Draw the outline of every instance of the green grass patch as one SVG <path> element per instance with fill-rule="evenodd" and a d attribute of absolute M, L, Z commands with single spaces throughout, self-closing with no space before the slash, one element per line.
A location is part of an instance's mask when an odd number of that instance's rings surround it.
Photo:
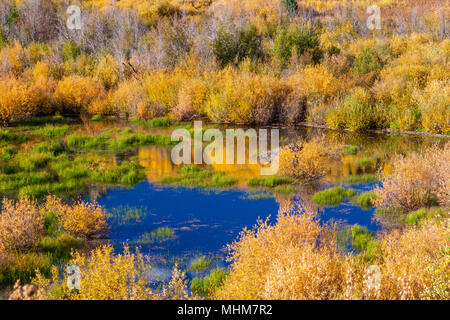
<path fill-rule="evenodd" d="M 46 184 L 44 185 L 30 185 L 20 188 L 18 193 L 18 197 L 20 198 L 24 198 L 26 197 L 38 200 L 42 199 L 51 192 L 51 188 L 50 184 Z"/>
<path fill-rule="evenodd" d="M 343 155 L 356 155 L 358 153 L 359 149 L 359 147 L 357 146 L 346 146 L 343 151 Z"/>
<path fill-rule="evenodd" d="M 141 206 L 142 207 L 118 206 L 120 207 L 112 208 L 108 215 L 109 221 L 113 224 L 119 225 L 123 225 L 131 223 L 136 223 L 141 221 L 145 218 L 151 214 L 147 207 Z"/>
<path fill-rule="evenodd" d="M 0 160 L 4 161 L 8 161 L 13 159 L 16 153 L 16 150 L 11 146 L 7 146 L 3 148 L 2 148 L 0 156 Z"/>
<path fill-rule="evenodd" d="M 371 207 L 374 205 L 373 202 L 376 198 L 376 196 L 374 192 L 364 192 L 357 195 L 352 200 L 362 208 L 366 209 Z"/>
<path fill-rule="evenodd" d="M 24 171 L 28 172 L 32 172 L 36 171 L 41 170 L 47 167 L 47 166 L 52 159 L 52 155 L 48 153 L 21 153 L 19 157 L 17 154 L 17 158 L 20 158 L 19 163 L 20 168 Z"/>
<path fill-rule="evenodd" d="M 342 183 L 349 184 L 355 184 L 368 183 L 377 182 L 378 180 L 377 176 L 374 174 L 362 174 L 358 175 L 350 175 L 343 178 L 341 179 Z"/>
<path fill-rule="evenodd" d="M 37 129 L 33 131 L 33 134 L 47 139 L 52 139 L 61 138 L 65 136 L 68 132 L 69 130 L 69 125 L 59 126 L 48 125 L 44 127 Z"/>
<path fill-rule="evenodd" d="M 210 267 L 211 263 L 205 256 L 201 256 L 192 261 L 189 267 L 189 270 L 196 272 L 204 271 L 205 270 Z"/>
<path fill-rule="evenodd" d="M 4 288 L 8 286 L 12 286 L 18 279 L 23 284 L 29 283 L 32 278 L 36 276 L 36 270 L 39 270 L 44 276 L 50 276 L 52 263 L 53 260 L 50 254 L 30 252 L 24 253 L 19 252 L 9 255 L 0 261 L 0 288 Z"/>
<path fill-rule="evenodd" d="M 60 154 L 64 151 L 64 149 L 59 143 L 49 142 L 42 142 L 42 143 L 35 145 L 32 152 L 35 153 L 45 153 L 50 154 L 54 156 L 56 156 Z"/>
<path fill-rule="evenodd" d="M 7 145 L 12 143 L 17 144 L 26 141 L 26 138 L 15 133 L 8 129 L 0 129 L 0 145 Z"/>
<path fill-rule="evenodd" d="M 52 177 L 50 173 L 46 172 L 31 172 L 27 173 L 23 172 L 15 174 L 0 174 L 0 190 L 5 191 L 15 191 L 20 188 L 31 185 L 47 184 L 46 183 L 50 182 Z"/>
<path fill-rule="evenodd" d="M 112 168 L 107 169 L 100 172 L 95 173 L 91 175 L 91 181 L 104 183 L 107 184 L 113 184 L 134 185 L 141 181 L 141 180 L 145 178 L 145 174 L 142 167 L 134 163 L 130 162 L 123 162 L 120 166 Z"/>
<path fill-rule="evenodd" d="M 81 241 L 67 234 L 62 234 L 56 237 L 51 237 L 47 236 L 42 238 L 40 242 L 38 247 L 40 251 L 50 253 L 52 257 L 56 259 L 60 262 L 67 262 L 71 257 L 71 253 L 72 249 L 76 249 L 80 247 Z"/>
<path fill-rule="evenodd" d="M 111 138 L 109 134 L 102 134 L 95 136 L 85 135 L 81 135 L 74 133 L 67 137 L 67 146 L 72 149 L 77 149 L 86 150 L 91 149 L 102 150 L 106 150 L 110 148 Z"/>
<path fill-rule="evenodd" d="M 228 272 L 222 268 L 218 268 L 211 271 L 209 275 L 205 277 L 197 277 L 192 280 L 191 285 L 191 289 L 192 293 L 200 296 L 207 297 L 212 297 L 216 289 L 222 286 L 228 274 Z"/>
<path fill-rule="evenodd" d="M 274 187 L 287 184 L 291 184 L 297 181 L 293 178 L 283 177 L 264 177 L 258 178 L 252 177 L 247 182 L 248 186 L 255 187 Z"/>
<path fill-rule="evenodd" d="M 158 183 L 170 185 L 181 186 L 193 187 L 216 188 L 223 188 L 231 186 L 237 183 L 238 179 L 231 177 L 226 176 L 225 173 L 207 169 L 195 166 L 186 166 L 179 170 L 177 176 L 169 176 L 161 178 Z"/>
<path fill-rule="evenodd" d="M 351 198 L 355 193 L 355 191 L 351 189 L 345 189 L 341 187 L 333 187 L 335 188 L 330 188 L 323 191 L 318 192 L 313 195 L 312 201 L 317 204 L 322 206 L 331 205 L 338 205 L 347 198 Z"/>
<path fill-rule="evenodd" d="M 369 158 L 364 158 L 357 160 L 353 163 L 358 167 L 364 168 L 369 166 L 373 163 L 373 159 Z"/>
<path fill-rule="evenodd" d="M 425 221 L 431 219 L 438 219 L 443 218 L 448 216 L 448 211 L 442 208 L 436 207 L 432 207 L 430 208 L 422 208 L 417 210 L 413 212 L 408 213 L 403 219 L 406 224 L 411 225 L 419 225 Z"/>
<path fill-rule="evenodd" d="M 141 120 L 137 118 L 133 118 L 131 121 L 134 123 L 141 125 L 144 125 L 153 128 L 165 128 L 169 127 L 172 123 L 171 120 L 165 117 L 157 117 L 159 118 L 154 118 L 150 120 L 144 121 L 146 120 Z"/>
<path fill-rule="evenodd" d="M 355 249 L 360 250 L 364 250 L 367 248 L 367 244 L 372 240 L 373 236 L 367 229 L 363 227 L 358 225 L 354 225 L 351 230 L 352 234 L 352 244 Z"/>
<path fill-rule="evenodd" d="M 142 245 L 146 245 L 162 241 L 169 239 L 174 236 L 175 233 L 174 230 L 168 227 L 161 227 L 157 229 L 150 232 L 143 233 L 136 241 L 137 244 Z"/>
<path fill-rule="evenodd" d="M 290 194 L 294 194 L 297 193 L 298 189 L 291 185 L 280 185 L 270 189 L 272 191 L 276 193 Z"/>

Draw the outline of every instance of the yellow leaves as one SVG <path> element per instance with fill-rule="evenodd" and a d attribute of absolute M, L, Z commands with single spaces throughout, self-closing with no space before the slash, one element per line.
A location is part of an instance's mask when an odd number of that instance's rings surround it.
<path fill-rule="evenodd" d="M 337 92 L 338 88 L 338 81 L 328 70 L 325 66 L 320 65 L 316 66 L 308 65 L 302 70 L 293 76 L 288 80 L 293 82 L 294 86 L 298 85 L 303 88 L 305 96 L 323 96 L 328 97 L 333 95 Z"/>
<path fill-rule="evenodd" d="M 414 96 L 420 109 L 422 120 L 422 125 L 424 129 L 430 132 L 443 133 L 450 132 L 450 80 L 442 81 L 435 80 L 430 82 L 424 90 L 416 90 Z"/>
<path fill-rule="evenodd" d="M 380 207 L 397 208 L 407 212 L 419 209 L 421 207 L 431 205 L 438 200 L 439 205 L 448 206 L 448 196 L 450 187 L 449 176 L 450 166 L 449 162 L 450 156 L 450 144 L 448 143 L 442 150 L 437 147 L 433 147 L 422 153 L 412 153 L 405 157 L 398 157 L 393 160 L 393 169 L 391 174 L 382 176 L 383 187 L 377 187 L 374 191 L 377 197 L 375 201 L 375 205 Z"/>
<path fill-rule="evenodd" d="M 119 83 L 120 79 L 120 69 L 119 62 L 114 57 L 109 54 L 102 56 L 97 66 L 95 71 L 95 75 L 102 83 L 105 88 L 108 89 L 115 87 Z"/>
<path fill-rule="evenodd" d="M 55 98 L 62 108 L 69 111 L 77 113 L 81 113 L 86 110 L 90 103 L 97 99 L 102 98 L 105 94 L 104 89 L 102 85 L 99 81 L 92 78 L 84 77 L 76 75 L 65 77 L 57 84 L 55 92 Z"/>
<path fill-rule="evenodd" d="M 90 238 L 104 231 L 106 227 L 106 213 L 102 207 L 95 203 L 88 203 L 80 200 L 76 202 L 71 206 L 63 206 L 56 213 L 62 226 L 69 234 L 80 237 Z"/>
<path fill-rule="evenodd" d="M 0 85 L 1 89 L 0 94 L 0 120 L 6 123 L 15 120 L 22 119 L 32 115 L 35 111 L 32 105 L 30 105 L 30 94 L 32 93 L 28 85 L 23 80 L 12 77 L 0 78 Z"/>
<path fill-rule="evenodd" d="M 308 181 L 315 180 L 327 174 L 329 166 L 329 162 L 337 155 L 337 149 L 326 143 L 324 137 L 320 136 L 307 142 L 302 141 L 292 147 L 288 146 L 280 149 L 280 169 L 282 174 L 299 178 Z"/>
<path fill-rule="evenodd" d="M 79 266 L 81 273 L 81 285 L 79 291 L 70 295 L 70 299 L 91 300 L 132 300 L 153 299 L 153 294 L 148 285 L 146 278 L 148 275 L 150 266 L 146 263 L 146 259 L 139 252 L 135 253 L 131 253 L 128 247 L 125 247 L 123 253 L 115 255 L 113 247 L 108 245 L 95 248 L 89 255 L 84 255 L 78 252 L 75 253 L 73 259 L 68 263 Z"/>
<path fill-rule="evenodd" d="M 327 226 L 322 226 L 317 222 L 317 210 L 305 207 L 298 207 L 278 214 L 277 223 L 272 226 L 265 222 L 260 222 L 254 231 L 244 230 L 241 234 L 239 240 L 230 246 L 230 258 L 233 263 L 230 274 L 225 281 L 224 286 L 218 289 L 217 298 L 222 299 L 331 299 L 336 297 L 343 278 L 342 267 L 343 260 L 338 254 L 333 233 Z"/>
<path fill-rule="evenodd" d="M 18 249 L 25 249 L 35 247 L 43 231 L 43 216 L 41 215 L 37 206 L 34 202 L 28 199 L 22 199 L 16 202 L 12 200 L 4 199 L 2 203 L 2 211 L 0 215 L 0 254 Z"/>
<path fill-rule="evenodd" d="M 74 236 L 89 238 L 105 230 L 106 226 L 106 213 L 104 209 L 96 203 L 90 203 L 79 200 L 71 205 L 66 205 L 58 198 L 54 196 L 48 196 L 45 201 L 43 208 L 45 212 L 53 212 L 58 218 L 59 222 L 65 231 Z"/>
<path fill-rule="evenodd" d="M 203 80 L 194 78 L 189 80 L 184 83 L 179 93 L 178 99 L 178 103 L 172 111 L 172 117 L 176 120 L 189 120 L 196 116 L 200 115 L 203 107 L 205 103 L 209 89 L 208 88 Z"/>

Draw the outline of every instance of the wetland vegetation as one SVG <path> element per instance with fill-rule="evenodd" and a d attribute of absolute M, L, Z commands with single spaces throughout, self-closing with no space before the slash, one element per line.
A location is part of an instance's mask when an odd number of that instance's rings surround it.
<path fill-rule="evenodd" d="M 83 29 L 74 32 L 65 25 L 66 2 L 57 0 L 5 0 L 0 3 L 0 188 L 2 199 L 0 218 L 0 296 L 21 299 L 450 299 L 449 273 L 450 135 L 450 42 L 446 28 L 448 4 L 436 0 L 370 1 L 382 8 L 383 22 L 380 30 L 368 30 L 365 16 L 367 1 L 223 0 L 204 1 L 154 0 L 126 0 L 107 5 L 105 1 L 83 1 Z M 193 119 L 206 122 L 202 130 L 250 127 L 280 129 L 279 163 L 280 170 L 276 176 L 260 176 L 260 164 L 174 165 L 170 159 L 172 130 L 183 127 L 194 137 Z M 67 288 L 67 264 L 80 267 L 82 285 L 78 291 Z M 378 288 L 368 287 L 368 269 L 376 264 L 382 280 Z M 34 291 L 23 290 L 29 284 Z"/>

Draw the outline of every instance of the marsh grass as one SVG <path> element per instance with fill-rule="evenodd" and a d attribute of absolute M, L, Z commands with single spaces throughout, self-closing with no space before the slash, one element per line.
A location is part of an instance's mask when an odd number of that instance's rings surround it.
<path fill-rule="evenodd" d="M 0 129 L 0 145 L 7 145 L 12 143 L 16 144 L 21 143 L 27 140 L 25 137 L 17 134 L 8 129 Z"/>
<path fill-rule="evenodd" d="M 297 193 L 298 189 L 291 185 L 280 185 L 270 189 L 270 190 L 276 193 L 291 194 L 293 194 Z"/>
<path fill-rule="evenodd" d="M 33 252 L 19 252 L 9 255 L 0 261 L 0 288 L 4 288 L 13 285 L 18 279 L 23 283 L 29 283 L 32 278 L 36 275 L 36 270 L 39 270 L 40 273 L 46 276 L 50 276 L 53 259 L 51 255 L 47 253 Z"/>
<path fill-rule="evenodd" d="M 354 145 L 350 146 L 346 146 L 343 151 L 343 155 L 356 155 L 358 153 L 359 149 L 359 147 L 357 146 L 353 146 Z"/>
<path fill-rule="evenodd" d="M 69 148 L 77 150 L 109 150 L 111 151 L 133 149 L 142 146 L 154 145 L 167 146 L 173 145 L 177 143 L 176 141 L 171 141 L 171 137 L 167 136 L 148 134 L 140 132 L 133 132 L 129 130 L 125 130 L 117 135 L 113 136 L 112 133 L 104 133 L 96 136 L 86 135 L 81 135 L 77 133 L 72 134 L 67 137 L 67 144 Z"/>
<path fill-rule="evenodd" d="M 170 185 L 192 187 L 218 188 L 222 188 L 229 187 L 237 183 L 239 181 L 236 178 L 227 176 L 222 172 L 206 169 L 200 167 L 194 166 L 185 166 L 179 170 L 178 174 L 174 176 L 170 176 L 164 177 L 158 180 L 158 183 Z"/>
<path fill-rule="evenodd" d="M 363 159 L 356 160 L 354 163 L 357 167 L 364 168 L 369 166 L 373 163 L 374 159 L 370 158 L 361 158 Z"/>
<path fill-rule="evenodd" d="M 275 187 L 281 185 L 289 184 L 293 184 L 296 180 L 295 178 L 283 177 L 265 177 L 257 178 L 253 177 L 248 180 L 247 185 L 253 187 Z"/>
<path fill-rule="evenodd" d="M 433 207 L 429 208 L 422 208 L 412 212 L 408 213 L 406 216 L 402 216 L 403 218 L 402 219 L 406 224 L 411 225 L 419 226 L 425 221 L 431 219 L 439 220 L 440 219 L 444 219 L 449 216 L 448 215 L 448 211 L 443 208 L 436 207 Z"/>
<path fill-rule="evenodd" d="M 167 240 L 171 238 L 175 235 L 175 231 L 172 229 L 168 227 L 161 227 L 157 229 L 150 232 L 146 232 L 141 235 L 135 242 L 140 245 L 147 245 L 162 241 Z"/>
<path fill-rule="evenodd" d="M 377 182 L 378 180 L 377 176 L 374 174 L 360 174 L 356 175 L 350 175 L 342 178 L 341 181 L 342 183 L 347 184 L 357 184 L 368 183 Z"/>
<path fill-rule="evenodd" d="M 120 183 L 127 186 L 131 186 L 134 185 L 143 179 L 145 175 L 142 167 L 137 164 L 129 162 L 123 162 L 120 166 L 107 169 L 99 172 L 93 173 L 91 176 L 91 181 L 104 183 L 107 184 L 118 184 Z"/>
<path fill-rule="evenodd" d="M 204 277 L 197 277 L 192 280 L 191 285 L 191 290 L 193 294 L 198 295 L 204 297 L 214 297 L 214 291 L 221 286 L 224 282 L 228 273 L 225 269 L 218 268 L 211 271 L 210 274 Z"/>
<path fill-rule="evenodd" d="M 333 187 L 316 193 L 313 195 L 312 200 L 315 203 L 322 206 L 334 205 L 338 205 L 347 198 L 351 198 L 355 193 L 355 191 L 351 189 L 345 189 L 341 187 Z"/>
<path fill-rule="evenodd" d="M 140 222 L 143 219 L 152 214 L 147 207 L 143 206 L 139 207 L 121 206 L 110 209 L 112 210 L 108 214 L 109 221 L 113 224 L 123 225 L 127 224 Z"/>
<path fill-rule="evenodd" d="M 16 149 L 11 146 L 7 146 L 3 148 L 2 148 L 0 156 L 0 160 L 5 161 L 9 161 L 13 159 L 16 153 Z"/>
<path fill-rule="evenodd" d="M 155 118 L 148 120 L 140 120 L 139 118 L 135 118 L 131 119 L 131 122 L 141 125 L 143 125 L 147 126 L 151 128 L 165 128 L 169 127 L 172 123 L 170 119 L 165 117 L 157 117 L 159 118 Z"/>
<path fill-rule="evenodd" d="M 28 172 L 32 172 L 36 171 L 41 170 L 47 167 L 47 166 L 52 159 L 53 158 L 52 154 L 48 153 L 21 153 L 16 156 L 19 162 L 19 165 L 22 170 Z"/>
<path fill-rule="evenodd" d="M 357 195 L 353 198 L 353 201 L 361 207 L 361 208 L 366 209 L 373 207 L 374 203 L 373 202 L 376 198 L 376 196 L 374 192 L 368 191 L 370 192 L 364 192 Z"/>
<path fill-rule="evenodd" d="M 53 155 L 51 156 L 56 156 L 62 153 L 64 150 L 63 146 L 59 143 L 53 142 L 41 142 L 43 143 L 36 144 L 31 152 L 36 153 L 45 153 Z"/>
<path fill-rule="evenodd" d="M 32 132 L 34 135 L 42 137 L 48 139 L 53 139 L 65 137 L 69 130 L 69 125 L 60 126 L 48 125 L 47 126 L 40 128 L 36 129 Z"/>
<path fill-rule="evenodd" d="M 198 272 L 203 271 L 210 267 L 211 263 L 211 261 L 206 258 L 208 257 L 202 256 L 201 256 L 192 261 L 188 269 L 194 272 Z"/>
<path fill-rule="evenodd" d="M 49 253 L 55 259 L 61 262 L 67 262 L 71 257 L 71 251 L 80 247 L 82 243 L 82 241 L 74 237 L 64 233 L 54 237 L 47 236 L 42 238 L 40 242 L 38 247 L 40 251 Z"/>

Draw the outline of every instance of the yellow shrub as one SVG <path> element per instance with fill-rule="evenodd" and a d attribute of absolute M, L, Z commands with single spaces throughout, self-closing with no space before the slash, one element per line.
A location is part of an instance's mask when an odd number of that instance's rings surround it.
<path fill-rule="evenodd" d="M 429 83 L 426 88 L 422 91 L 417 90 L 415 94 L 415 98 L 418 104 L 421 115 L 422 125 L 426 130 L 430 132 L 443 133 L 450 132 L 450 80 L 442 81 L 435 80 Z"/>
<path fill-rule="evenodd" d="M 70 299 L 91 300 L 134 300 L 151 299 L 153 295 L 145 279 L 148 275 L 149 267 L 145 259 L 139 252 L 135 254 L 130 252 L 129 248 L 125 247 L 122 254 L 114 255 L 114 250 L 112 246 L 108 245 L 98 247 L 92 251 L 89 256 L 76 252 L 69 264 L 76 265 L 81 269 L 80 290 L 76 293 L 70 293 Z"/>
<path fill-rule="evenodd" d="M 191 119 L 196 116 L 200 115 L 204 106 L 208 93 L 208 89 L 203 80 L 197 79 L 192 79 L 185 83 L 184 82 L 179 94 L 178 103 L 172 111 L 172 115 L 175 120 L 187 120 Z"/>
<path fill-rule="evenodd" d="M 140 112 L 139 116 L 143 118 L 150 118 L 166 114 L 176 106 L 178 102 L 178 94 L 181 88 L 181 84 L 184 82 L 185 78 L 180 72 L 170 73 L 158 72 L 154 74 L 150 74 L 143 79 L 142 83 L 142 87 L 145 93 L 147 102 L 146 108 Z"/>
<path fill-rule="evenodd" d="M 16 75 L 20 74 L 25 70 L 27 58 L 25 54 L 25 50 L 18 41 L 14 41 L 11 45 L 7 46 L 0 50 L 0 71 L 5 74 L 10 72 Z"/>
<path fill-rule="evenodd" d="M 113 92 L 112 99 L 112 103 L 117 113 L 122 114 L 127 114 L 133 116 L 138 115 L 139 110 L 146 110 L 147 103 L 145 93 L 139 81 L 135 79 L 131 79 L 120 83 L 117 89 Z"/>
<path fill-rule="evenodd" d="M 16 202 L 10 200 L 4 199 L 2 203 L 2 211 L 0 215 L 0 253 L 18 249 L 26 249 L 36 246 L 43 231 L 43 217 L 40 213 L 35 203 L 28 199 L 22 199 Z"/>
<path fill-rule="evenodd" d="M 25 82 L 14 77 L 5 77 L 0 79 L 0 119 L 4 124 L 10 121 L 19 120 L 31 116 L 35 113 L 35 109 L 31 103 L 31 96 L 32 92 Z"/>
<path fill-rule="evenodd" d="M 441 205 L 445 206 L 449 203 L 448 199 L 450 192 L 449 174 L 450 168 L 449 162 L 450 158 L 450 142 L 442 150 L 437 147 L 433 147 L 421 153 L 414 152 L 405 157 L 398 157 L 393 160 L 393 167 L 392 174 L 381 176 L 382 187 L 377 187 L 374 191 L 377 197 L 375 201 L 375 205 L 380 207 L 395 208 L 401 209 L 405 212 L 416 210 L 424 206 L 435 204 L 436 200 Z"/>
<path fill-rule="evenodd" d="M 104 231 L 106 224 L 106 213 L 102 207 L 95 203 L 89 203 L 82 201 L 78 201 L 70 206 L 64 206 L 57 213 L 60 222 L 62 226 L 69 234 L 80 237 L 90 238 Z"/>
<path fill-rule="evenodd" d="M 322 135 L 307 142 L 305 141 L 301 141 L 295 145 L 281 148 L 279 157 L 280 165 L 280 170 L 282 174 L 299 178 L 305 180 L 315 180 L 327 174 L 330 161 L 338 155 L 337 147 L 326 143 L 325 139 Z"/>
<path fill-rule="evenodd" d="M 332 97 L 338 94 L 339 90 L 339 82 L 325 66 L 321 65 L 316 66 L 308 65 L 304 69 L 299 71 L 292 76 L 288 78 L 288 82 L 295 88 L 300 88 L 303 90 L 303 94 L 307 99 L 307 120 L 317 123 L 323 124 L 327 107 Z"/>
<path fill-rule="evenodd" d="M 99 98 L 104 97 L 105 93 L 103 87 L 99 81 L 92 78 L 83 77 L 74 75 L 75 76 L 69 76 L 58 82 L 55 92 L 55 99 L 63 109 L 76 113 L 81 113 L 87 110 L 90 103 Z"/>
<path fill-rule="evenodd" d="M 420 228 L 410 228 L 404 231 L 395 230 L 385 235 L 380 241 L 383 260 L 380 266 L 381 275 L 380 288 L 378 291 L 372 290 L 366 293 L 367 298 L 390 299 L 421 299 L 425 298 L 438 299 L 448 299 L 450 296 L 450 286 L 448 281 L 450 274 L 448 251 L 450 243 L 450 230 L 447 223 L 443 223 L 437 224 L 430 221 Z M 438 270 L 434 270 L 434 274 L 430 273 L 430 267 L 440 265 L 444 268 Z M 438 284 L 439 278 L 444 283 Z M 440 286 L 440 291 L 433 290 Z"/>
<path fill-rule="evenodd" d="M 97 66 L 95 71 L 95 75 L 102 83 L 105 88 L 109 89 L 116 86 L 120 80 L 120 67 L 117 60 L 112 55 L 107 54 L 101 58 Z"/>
<path fill-rule="evenodd" d="M 328 227 L 318 224 L 316 209 L 300 208 L 278 213 L 276 225 L 270 225 L 266 222 L 260 222 L 255 230 L 244 230 L 240 235 L 238 241 L 229 246 L 230 252 L 231 270 L 222 287 L 216 292 L 217 298 L 222 299 L 330 299 L 337 298 L 344 281 L 344 275 L 343 260 L 337 249 L 334 232 Z"/>
<path fill-rule="evenodd" d="M 244 71 L 237 72 L 229 67 L 220 75 L 217 86 L 210 95 L 207 102 L 205 111 L 209 118 L 215 122 L 253 123 L 266 124 L 278 119 L 276 118 L 281 110 L 284 102 L 292 91 L 291 87 L 283 81 L 265 75 L 263 76 Z"/>
<path fill-rule="evenodd" d="M 49 114 L 55 111 L 54 91 L 56 86 L 56 81 L 51 77 L 50 73 L 50 69 L 48 61 L 40 61 L 31 69 L 32 75 L 32 84 L 30 90 L 31 91 L 30 98 L 30 103 L 36 110 L 40 114 Z"/>
<path fill-rule="evenodd" d="M 113 94 L 110 92 L 99 98 L 94 100 L 88 105 L 87 112 L 92 115 L 115 115 L 117 111 L 115 107 L 112 102 L 112 98 Z"/>

